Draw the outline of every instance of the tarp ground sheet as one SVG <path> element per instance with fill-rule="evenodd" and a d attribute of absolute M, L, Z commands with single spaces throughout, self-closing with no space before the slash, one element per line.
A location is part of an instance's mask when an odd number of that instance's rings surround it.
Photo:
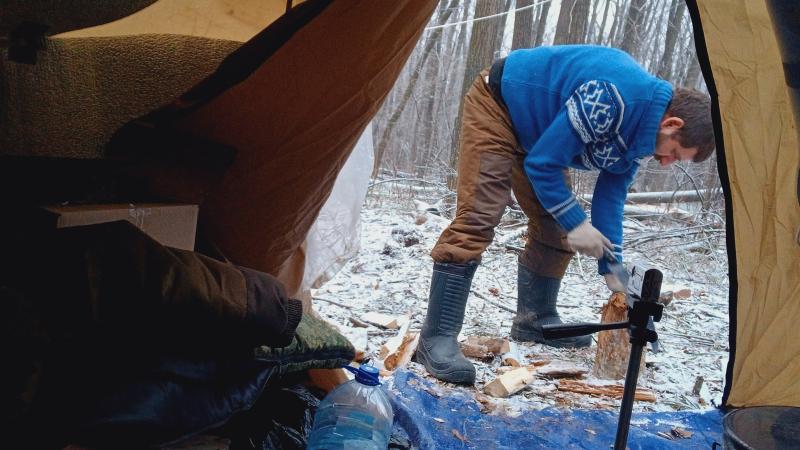
<path fill-rule="evenodd" d="M 408 371 L 398 370 L 388 387 L 395 414 L 395 426 L 408 433 L 410 440 L 418 449 L 515 449 L 532 448 L 571 449 L 575 448 L 598 449 L 609 448 L 614 442 L 617 423 L 617 411 L 549 409 L 531 411 L 514 418 L 481 413 L 479 404 L 469 395 L 460 393 L 437 397 L 426 391 L 433 387 L 431 383 Z M 722 443 L 722 411 L 716 410 L 704 411 L 633 413 L 627 447 L 631 449 L 682 449 L 711 448 L 715 442 Z M 691 438 L 670 440 L 658 435 L 658 431 L 668 435 L 675 426 L 691 432 Z"/>

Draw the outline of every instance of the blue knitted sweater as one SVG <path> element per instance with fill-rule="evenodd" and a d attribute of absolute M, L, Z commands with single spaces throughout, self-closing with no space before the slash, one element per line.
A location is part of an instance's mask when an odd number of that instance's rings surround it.
<path fill-rule="evenodd" d="M 653 154 L 660 122 L 672 97 L 671 85 L 647 72 L 625 52 L 607 47 L 583 45 L 568 45 L 519 50 L 510 53 L 506 60 L 501 81 L 501 90 L 520 144 L 526 152 L 524 167 L 535 192 L 541 203 L 566 231 L 571 230 L 588 218 L 564 180 L 564 169 L 599 170 L 591 207 L 592 224 L 614 244 L 616 258 L 622 262 L 622 212 L 627 190 L 635 175 L 640 159 Z M 609 272 L 602 258 L 598 267 L 601 274 Z"/>

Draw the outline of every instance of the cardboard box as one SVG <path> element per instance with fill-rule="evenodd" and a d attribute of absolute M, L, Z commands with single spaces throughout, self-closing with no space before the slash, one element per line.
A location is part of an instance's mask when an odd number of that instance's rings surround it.
<path fill-rule="evenodd" d="M 93 204 L 89 205 L 52 205 L 42 207 L 45 211 L 49 212 L 56 228 L 62 228 L 123 220 L 127 220 L 162 244 L 168 246 L 186 250 L 194 250 L 198 211 L 198 205 L 182 204 Z"/>

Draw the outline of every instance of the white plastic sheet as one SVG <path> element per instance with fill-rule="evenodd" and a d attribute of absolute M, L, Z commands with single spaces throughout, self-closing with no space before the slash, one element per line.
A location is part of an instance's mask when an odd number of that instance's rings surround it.
<path fill-rule="evenodd" d="M 371 122 L 365 129 L 350 156 L 340 172 L 328 199 L 307 236 L 306 258 L 305 269 L 301 290 L 317 288 L 329 280 L 358 252 L 360 243 L 360 214 L 367 190 L 374 159 Z"/>

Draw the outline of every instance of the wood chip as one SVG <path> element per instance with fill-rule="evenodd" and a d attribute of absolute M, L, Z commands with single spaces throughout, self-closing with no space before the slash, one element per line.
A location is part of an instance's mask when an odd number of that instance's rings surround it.
<path fill-rule="evenodd" d="M 518 347 L 515 343 L 509 343 L 509 350 L 501 355 L 501 364 L 503 365 L 515 367 L 522 367 L 522 360 Z"/>
<path fill-rule="evenodd" d="M 469 442 L 469 440 L 461 434 L 458 430 L 454 429 L 452 429 L 451 432 L 453 435 L 455 437 L 461 441 L 465 443 Z"/>
<path fill-rule="evenodd" d="M 674 437 L 671 435 L 664 432 L 659 431 L 659 432 L 655 433 L 659 436 L 668 440 L 674 440 Z"/>
<path fill-rule="evenodd" d="M 671 430 L 671 434 L 677 438 L 684 439 L 689 439 L 692 437 L 693 433 L 683 428 L 679 427 L 675 427 Z"/>
<path fill-rule="evenodd" d="M 558 390 L 563 391 L 580 393 L 595 396 L 621 399 L 624 391 L 624 386 L 617 384 L 595 384 L 574 380 L 559 380 L 558 385 Z M 656 397 L 655 392 L 646 388 L 636 388 L 634 399 L 639 401 L 656 402 Z"/>
<path fill-rule="evenodd" d="M 518 368 L 499 376 L 485 386 L 483 391 L 490 396 L 504 398 L 514 394 L 522 389 L 533 380 L 533 376 L 529 370 L 524 368 Z"/>
<path fill-rule="evenodd" d="M 486 362 L 491 362 L 494 358 L 494 353 L 490 352 L 487 346 L 478 344 L 473 344 L 468 341 L 466 342 L 460 343 L 460 347 L 463 353 L 466 357 L 475 359 L 480 360 Z"/>
<path fill-rule="evenodd" d="M 701 376 L 697 376 L 692 391 L 693 394 L 699 396 L 703 387 L 704 383 L 704 377 Z"/>
<path fill-rule="evenodd" d="M 467 343 L 477 345 L 482 345 L 487 347 L 488 351 L 496 355 L 500 355 L 509 351 L 510 351 L 510 342 L 506 339 L 488 336 L 467 336 Z"/>
<path fill-rule="evenodd" d="M 497 404 L 492 400 L 492 398 L 482 393 L 475 391 L 474 396 L 475 400 L 481 405 L 481 413 L 489 413 L 493 411 L 497 408 Z"/>

